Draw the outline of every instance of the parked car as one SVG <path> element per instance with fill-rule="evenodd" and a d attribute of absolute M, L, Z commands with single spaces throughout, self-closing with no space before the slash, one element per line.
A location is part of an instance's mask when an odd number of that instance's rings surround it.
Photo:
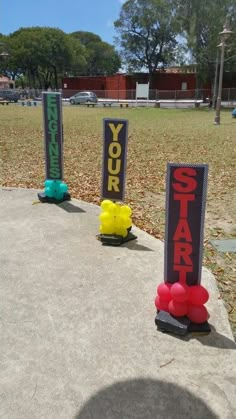
<path fill-rule="evenodd" d="M 8 90 L 0 89 L 0 100 L 5 100 L 11 102 L 18 102 L 19 98 L 19 95 L 13 90 Z"/>
<path fill-rule="evenodd" d="M 98 101 L 98 99 L 95 93 L 86 91 L 82 92 L 79 92 L 69 98 L 70 103 L 74 105 L 74 104 L 87 103 L 97 103 Z"/>

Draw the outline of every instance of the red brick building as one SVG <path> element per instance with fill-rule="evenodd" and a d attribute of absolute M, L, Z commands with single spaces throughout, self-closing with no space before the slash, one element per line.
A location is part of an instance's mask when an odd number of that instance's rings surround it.
<path fill-rule="evenodd" d="M 65 77 L 62 82 L 63 93 L 64 97 L 69 97 L 76 91 L 88 90 L 89 91 L 95 91 L 99 97 L 103 98 L 126 99 L 135 99 L 136 83 L 148 83 L 149 79 L 149 74 L 145 73 L 138 73 L 133 75 L 121 74 L 117 74 L 109 76 L 95 76 Z M 152 87 L 149 98 L 155 100 L 158 94 L 160 98 L 173 98 L 173 92 L 179 92 L 178 94 L 184 98 L 193 97 L 196 86 L 196 74 L 192 68 L 187 72 L 182 72 L 181 69 L 175 68 L 157 72 L 152 79 Z M 223 88 L 236 87 L 236 78 L 234 74 L 229 78 L 226 73 L 224 79 Z M 211 87 L 210 83 L 206 83 L 203 87 L 206 96 L 210 95 Z"/>

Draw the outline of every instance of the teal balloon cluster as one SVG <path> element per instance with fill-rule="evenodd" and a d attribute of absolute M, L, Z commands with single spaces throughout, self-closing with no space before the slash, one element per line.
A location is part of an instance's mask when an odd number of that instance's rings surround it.
<path fill-rule="evenodd" d="M 63 199 L 64 195 L 68 190 L 68 187 L 66 183 L 65 183 L 61 180 L 47 180 L 44 182 L 45 188 L 45 195 L 50 198 L 55 198 L 53 199 L 59 200 Z"/>

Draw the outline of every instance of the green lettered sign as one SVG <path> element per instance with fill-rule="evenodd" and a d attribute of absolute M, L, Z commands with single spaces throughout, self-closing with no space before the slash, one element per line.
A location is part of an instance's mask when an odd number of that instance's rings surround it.
<path fill-rule="evenodd" d="M 46 173 L 46 179 L 59 180 L 63 180 L 63 141 L 62 120 L 61 93 L 57 93 L 51 92 L 50 93 L 44 92 L 42 96 L 43 112 L 44 125 L 45 147 Z"/>

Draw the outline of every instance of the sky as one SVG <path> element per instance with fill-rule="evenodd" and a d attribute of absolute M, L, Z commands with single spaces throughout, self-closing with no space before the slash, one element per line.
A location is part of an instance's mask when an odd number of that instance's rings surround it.
<path fill-rule="evenodd" d="M 21 27 L 42 26 L 57 27 L 68 33 L 80 30 L 92 32 L 100 36 L 102 40 L 111 44 L 113 43 L 116 33 L 114 29 L 113 22 L 118 19 L 121 7 L 125 0 L 0 0 L 0 33 L 7 35 L 15 31 Z"/>

